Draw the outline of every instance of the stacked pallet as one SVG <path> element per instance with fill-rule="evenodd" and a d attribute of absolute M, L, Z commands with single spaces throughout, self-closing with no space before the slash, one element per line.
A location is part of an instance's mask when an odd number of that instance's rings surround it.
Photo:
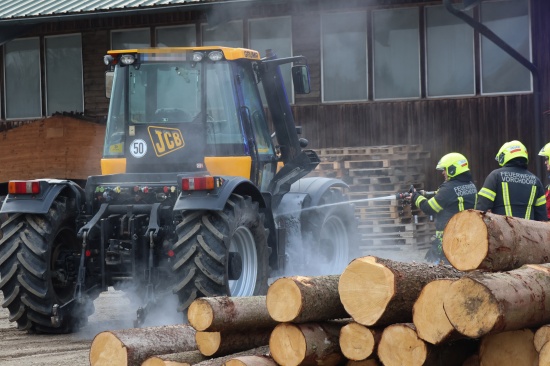
<path fill-rule="evenodd" d="M 355 205 L 362 242 L 361 250 L 366 254 L 377 249 L 394 250 L 424 249 L 430 246 L 431 238 L 436 231 L 432 219 L 408 202 L 395 197 L 396 193 L 408 192 L 411 186 L 419 190 L 426 189 L 423 185 L 426 160 L 430 157 L 430 153 L 423 150 L 422 145 L 390 145 L 384 146 L 329 148 L 317 150 L 321 163 L 309 176 L 317 176 L 339 178 L 350 185 L 348 196 Z"/>

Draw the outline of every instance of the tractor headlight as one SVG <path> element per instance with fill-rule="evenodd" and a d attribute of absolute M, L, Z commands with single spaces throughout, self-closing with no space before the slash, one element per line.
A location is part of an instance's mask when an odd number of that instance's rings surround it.
<path fill-rule="evenodd" d="M 204 57 L 203 53 L 199 52 L 194 52 L 192 55 L 192 61 L 195 62 L 200 62 L 203 58 Z"/>
<path fill-rule="evenodd" d="M 208 58 L 212 61 L 219 61 L 223 59 L 223 53 L 220 51 L 213 51 L 208 54 Z"/>
<path fill-rule="evenodd" d="M 130 65 L 134 63 L 135 61 L 135 56 L 130 54 L 125 54 L 120 56 L 120 62 L 125 65 Z"/>

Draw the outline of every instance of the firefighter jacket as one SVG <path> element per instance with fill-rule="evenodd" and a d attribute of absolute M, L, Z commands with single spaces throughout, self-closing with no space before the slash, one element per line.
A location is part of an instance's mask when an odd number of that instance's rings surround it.
<path fill-rule="evenodd" d="M 477 190 L 475 186 L 471 181 L 471 172 L 466 172 L 451 178 L 440 185 L 434 197 L 428 199 L 417 192 L 414 193 L 412 199 L 416 206 L 422 210 L 425 214 L 434 215 L 434 219 L 436 227 L 436 231 L 441 235 L 445 226 L 452 216 L 457 213 L 466 209 L 472 209 L 476 208 L 477 194 Z"/>
<path fill-rule="evenodd" d="M 546 199 L 546 205 L 547 215 L 550 220 L 550 185 L 546 187 L 546 191 L 545 195 Z"/>
<path fill-rule="evenodd" d="M 479 193 L 477 209 L 483 211 L 489 210 L 493 213 L 497 214 L 541 221 L 548 221 L 548 215 L 546 209 L 546 203 L 545 190 L 543 184 L 537 176 L 527 170 L 526 165 L 516 162 L 512 160 L 501 168 L 494 170 L 488 175 L 482 188 Z"/>

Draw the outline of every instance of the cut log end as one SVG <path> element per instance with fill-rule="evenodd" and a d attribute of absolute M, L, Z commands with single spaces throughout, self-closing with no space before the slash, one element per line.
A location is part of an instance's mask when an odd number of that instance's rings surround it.
<path fill-rule="evenodd" d="M 376 258 L 368 256 L 354 259 L 346 268 L 340 277 L 338 289 L 342 303 L 345 309 L 353 318 L 356 322 L 365 325 L 374 325 L 380 318 L 395 292 L 395 280 L 393 272 L 384 266 L 376 262 Z"/>
<path fill-rule="evenodd" d="M 339 342 L 342 353 L 348 360 L 360 361 L 372 357 L 375 352 L 375 348 L 376 342 L 372 331 L 366 327 L 357 323 L 350 323 L 341 328 Z"/>
<path fill-rule="evenodd" d="M 297 325 L 282 323 L 275 327 L 270 337 L 269 346 L 273 358 L 277 364 L 284 365 L 299 365 L 303 360 L 305 358 L 307 349 L 305 337 Z"/>
<path fill-rule="evenodd" d="M 223 364 L 223 366 L 277 366 L 274 360 L 269 357 L 261 356 L 253 355 L 255 356 L 244 356 L 238 357 L 231 359 Z"/>
<path fill-rule="evenodd" d="M 428 355 L 428 349 L 425 342 L 418 337 L 414 328 L 405 324 L 395 324 L 385 328 L 382 335 L 378 348 L 378 355 L 381 362 L 387 366 L 400 366 L 404 365 L 413 366 L 419 366 L 424 365 Z"/>
<path fill-rule="evenodd" d="M 535 365 L 539 356 L 535 348 L 533 340 L 534 336 L 533 332 L 527 328 L 523 330 L 511 331 L 494 334 L 483 337 L 479 350 L 480 362 L 483 365 L 500 365 L 505 366 L 510 365 Z M 548 363 L 538 363 L 544 365 Z"/>
<path fill-rule="evenodd" d="M 197 332 L 195 337 L 196 339 L 197 346 L 200 352 L 205 356 L 212 356 L 217 352 L 220 347 L 221 341 L 221 332 Z"/>
<path fill-rule="evenodd" d="M 413 307 L 413 322 L 417 329 L 418 336 L 424 340 L 434 345 L 442 342 L 452 335 L 455 329 L 448 319 L 443 307 L 443 301 L 444 297 L 454 280 L 450 279 L 435 280 L 425 285 Z"/>
<path fill-rule="evenodd" d="M 192 327 L 198 331 L 204 331 L 210 327 L 212 323 L 214 316 L 212 308 L 209 303 L 199 298 L 193 301 L 189 307 L 188 312 L 188 319 L 189 323 Z"/>
<path fill-rule="evenodd" d="M 114 335 L 109 332 L 102 332 L 95 336 L 91 346 L 89 355 L 90 365 L 95 366 L 128 365 L 127 349 L 121 341 Z"/>
<path fill-rule="evenodd" d="M 500 313 L 498 304 L 491 292 L 482 284 L 467 277 L 465 277 L 452 283 L 447 294 L 444 299 L 444 309 L 450 322 L 459 333 L 471 338 L 478 338 L 488 333 L 493 329 L 499 318 Z"/>
<path fill-rule="evenodd" d="M 451 264 L 457 269 L 463 271 L 469 271 L 477 269 L 482 262 L 486 258 L 489 248 L 487 225 L 483 221 L 483 212 L 472 210 L 465 210 L 452 217 L 446 225 L 443 237 L 443 250 L 445 255 Z"/>
<path fill-rule="evenodd" d="M 160 358 L 156 357 L 150 357 L 152 358 L 148 358 L 145 362 L 143 362 L 141 366 L 188 366 L 192 365 L 190 363 L 173 361 L 164 360 Z"/>
<path fill-rule="evenodd" d="M 266 304 L 269 314 L 275 321 L 282 322 L 291 322 L 299 315 L 302 308 L 302 299 L 300 290 L 296 283 L 292 279 L 286 278 L 280 278 L 272 283 L 268 289 L 266 297 Z"/>
<path fill-rule="evenodd" d="M 549 365 L 550 363 L 550 342 L 546 342 L 542 347 L 539 352 L 539 365 Z"/>
<path fill-rule="evenodd" d="M 542 348 L 546 343 L 550 341 L 550 325 L 545 325 L 541 327 L 535 332 L 534 339 L 534 344 L 537 351 L 538 352 L 540 352 Z"/>

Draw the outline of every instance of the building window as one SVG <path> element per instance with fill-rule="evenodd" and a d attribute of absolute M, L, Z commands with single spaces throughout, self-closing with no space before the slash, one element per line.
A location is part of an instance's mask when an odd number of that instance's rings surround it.
<path fill-rule="evenodd" d="M 22 39 L 14 40 L 5 44 L 5 53 L 4 57 L 5 63 L 4 73 L 5 77 L 5 111 L 7 119 L 32 118 L 41 117 L 41 84 L 40 61 L 40 43 L 39 38 Z"/>
<path fill-rule="evenodd" d="M 83 112 L 83 81 L 82 52 L 81 35 L 74 35 L 47 37 L 45 39 L 46 67 L 46 95 L 47 99 L 46 108 L 46 114 L 51 115 L 56 112 Z"/>
<path fill-rule="evenodd" d="M 524 92 L 532 91 L 531 82 L 531 75 L 529 70 L 485 37 L 481 37 L 481 50 L 482 94 Z M 481 3 L 481 22 L 529 61 L 531 59 L 529 12 L 528 2 L 525 0 Z"/>
<path fill-rule="evenodd" d="M 150 33 L 149 27 L 144 29 L 120 30 L 115 30 L 111 31 L 111 49 L 116 50 L 138 48 L 147 48 L 151 46 Z"/>
<path fill-rule="evenodd" d="M 427 93 L 428 97 L 443 96 L 475 95 L 474 49 L 474 33 L 473 28 L 449 12 L 442 6 L 431 6 L 426 8 L 426 61 Z M 473 13 L 469 11 L 469 16 Z"/>
<path fill-rule="evenodd" d="M 388 99 L 420 97 L 420 61 L 419 52 L 420 48 L 419 39 L 419 8 L 404 8 L 402 9 L 388 9 L 373 11 L 373 51 L 374 57 L 373 61 L 374 67 L 374 99 Z"/>
<path fill-rule="evenodd" d="M 203 45 L 208 46 L 243 47 L 243 24 L 241 20 L 236 20 L 219 24 L 215 26 L 207 25 L 202 25 Z"/>
<path fill-rule="evenodd" d="M 192 47 L 196 46 L 196 32 L 195 25 L 184 25 L 186 26 L 162 27 L 158 27 L 156 30 L 157 47 Z"/>
<path fill-rule="evenodd" d="M 292 56 L 292 37 L 291 30 L 292 26 L 290 17 L 280 17 L 276 18 L 270 18 L 249 20 L 249 42 L 250 48 L 259 51 L 263 58 L 267 49 L 271 49 L 279 58 Z M 285 64 L 280 67 L 287 93 L 291 103 L 293 98 L 291 78 L 291 64 Z M 263 88 L 260 88 L 263 102 L 266 104 Z"/>
<path fill-rule="evenodd" d="M 323 14 L 321 20 L 322 48 L 322 98 L 324 102 L 367 100 L 367 25 L 365 12 L 354 12 L 352 13 L 339 13 Z"/>

